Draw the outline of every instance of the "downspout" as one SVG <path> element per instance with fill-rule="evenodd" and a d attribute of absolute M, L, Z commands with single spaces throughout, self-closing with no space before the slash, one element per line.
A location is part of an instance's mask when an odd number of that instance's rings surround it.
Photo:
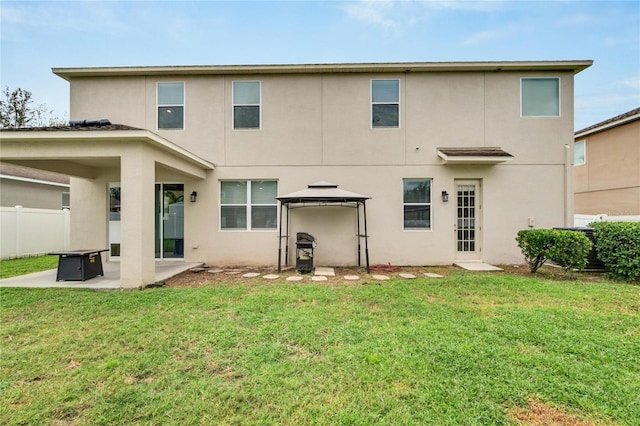
<path fill-rule="evenodd" d="M 565 147 L 564 182 L 564 227 L 574 227 L 574 210 L 573 177 L 573 167 L 572 148 L 569 144 L 565 144 L 564 149 Z"/>

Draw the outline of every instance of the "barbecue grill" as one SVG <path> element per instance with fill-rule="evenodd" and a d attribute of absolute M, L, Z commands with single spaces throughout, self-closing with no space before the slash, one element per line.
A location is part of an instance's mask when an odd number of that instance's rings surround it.
<path fill-rule="evenodd" d="M 316 241 L 314 236 L 305 232 L 297 232 L 296 249 L 296 271 L 303 273 L 307 273 L 313 271 L 313 252 L 316 245 Z"/>

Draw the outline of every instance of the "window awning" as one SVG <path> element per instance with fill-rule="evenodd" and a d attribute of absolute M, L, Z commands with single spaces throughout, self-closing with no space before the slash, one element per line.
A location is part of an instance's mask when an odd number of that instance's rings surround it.
<path fill-rule="evenodd" d="M 444 164 L 497 164 L 511 160 L 515 157 L 498 147 L 449 147 L 447 148 L 437 148 L 437 154 L 444 162 Z"/>

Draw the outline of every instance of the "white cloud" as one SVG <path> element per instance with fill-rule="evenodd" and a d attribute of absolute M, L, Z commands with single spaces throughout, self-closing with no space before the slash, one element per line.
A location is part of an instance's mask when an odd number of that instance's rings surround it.
<path fill-rule="evenodd" d="M 388 15 L 394 6 L 394 0 L 363 0 L 356 3 L 350 3 L 343 8 L 349 16 L 357 20 L 378 25 L 385 27 L 395 27 L 398 23 Z"/>
<path fill-rule="evenodd" d="M 591 16 L 584 14 L 576 14 L 574 15 L 567 16 L 558 20 L 557 23 L 560 25 L 577 25 L 588 24 L 594 21 Z"/>
<path fill-rule="evenodd" d="M 483 43 L 483 42 L 499 38 L 500 34 L 497 30 L 486 30 L 484 31 L 478 32 L 468 37 L 463 40 L 463 44 L 471 45 Z"/>
<path fill-rule="evenodd" d="M 622 82 L 623 86 L 629 87 L 635 89 L 640 89 L 640 77 L 635 76 L 637 77 L 632 77 L 624 79 Z"/>

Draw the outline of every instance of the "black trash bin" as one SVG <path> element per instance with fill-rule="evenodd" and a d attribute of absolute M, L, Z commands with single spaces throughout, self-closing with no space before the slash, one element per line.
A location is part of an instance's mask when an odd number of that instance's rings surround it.
<path fill-rule="evenodd" d="M 315 238 L 311 234 L 304 232 L 297 232 L 296 249 L 296 271 L 303 273 L 310 273 L 313 269 L 313 253 L 316 242 Z"/>

